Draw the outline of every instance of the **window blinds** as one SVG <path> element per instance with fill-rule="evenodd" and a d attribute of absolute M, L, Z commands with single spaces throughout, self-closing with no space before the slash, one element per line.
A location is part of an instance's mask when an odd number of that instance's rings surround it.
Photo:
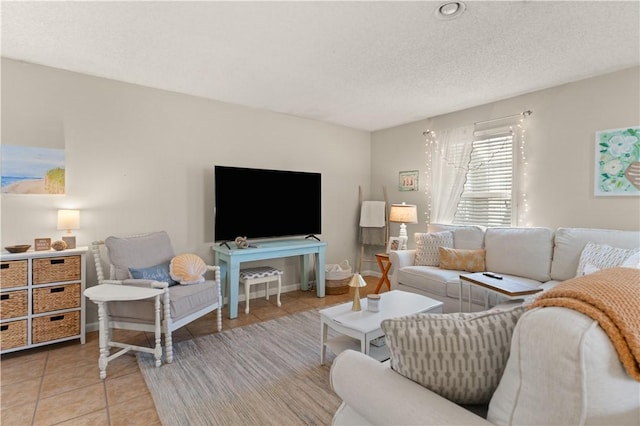
<path fill-rule="evenodd" d="M 466 175 L 466 179 L 462 195 L 457 207 L 453 223 L 460 224 L 470 224 L 488 226 L 512 226 L 512 191 L 514 179 L 514 140 L 512 132 L 489 135 L 484 131 L 481 136 L 473 142 L 471 158 Z"/>

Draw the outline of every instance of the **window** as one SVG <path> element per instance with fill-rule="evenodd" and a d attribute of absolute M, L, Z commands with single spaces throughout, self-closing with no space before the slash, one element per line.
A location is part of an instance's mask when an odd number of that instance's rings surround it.
<path fill-rule="evenodd" d="M 512 130 L 505 133 L 503 129 L 502 133 L 486 133 L 476 138 L 473 143 L 470 162 L 466 172 L 466 179 L 461 197 L 458 203 L 453 223 L 458 224 L 468 224 L 488 226 L 510 226 L 515 223 L 515 195 L 514 184 L 514 136 Z"/>

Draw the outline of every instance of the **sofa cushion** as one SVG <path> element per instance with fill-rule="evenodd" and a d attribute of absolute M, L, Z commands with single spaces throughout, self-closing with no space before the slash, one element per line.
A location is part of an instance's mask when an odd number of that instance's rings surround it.
<path fill-rule="evenodd" d="M 416 251 L 414 264 L 417 266 L 439 266 L 439 247 L 453 247 L 453 233 L 450 231 L 441 231 L 443 232 L 431 233 L 415 233 L 414 237 L 416 245 Z"/>
<path fill-rule="evenodd" d="M 381 324 L 391 356 L 391 368 L 400 374 L 418 383 L 448 399 L 459 404 L 480 404 L 488 402 L 499 382 L 509 354 L 512 333 L 516 323 L 524 310 L 520 305 L 506 310 L 493 310 L 475 313 L 431 314 L 420 314 L 385 320 Z"/>
<path fill-rule="evenodd" d="M 427 230 L 432 233 L 436 232 L 449 231 L 453 232 L 454 243 L 453 247 L 457 249 L 482 249 L 484 246 L 484 238 L 485 228 L 481 226 L 467 225 L 435 224 L 429 224 Z"/>
<path fill-rule="evenodd" d="M 447 283 L 451 283 L 458 285 L 460 273 L 465 273 L 461 271 L 439 269 L 439 267 L 419 266 L 409 266 L 401 269 L 398 273 L 398 282 L 404 285 L 439 296 L 446 296 L 446 287 Z"/>
<path fill-rule="evenodd" d="M 122 280 L 132 278 L 128 268 L 145 268 L 160 264 L 164 262 L 169 262 L 174 256 L 174 254 L 168 234 L 163 231 L 144 235 L 124 238 L 110 236 L 105 241 L 111 264 L 111 279 Z"/>
<path fill-rule="evenodd" d="M 550 280 L 550 272 L 553 249 L 553 229 L 547 228 L 512 227 L 514 228 L 489 228 L 485 233 L 486 269 L 493 272 L 534 279 L 540 282 L 544 282 Z"/>
<path fill-rule="evenodd" d="M 439 247 L 440 259 L 439 267 L 443 269 L 449 269 L 472 272 L 480 272 L 485 271 L 485 250 L 483 249 L 472 250 L 462 249 L 452 249 L 443 247 Z"/>
<path fill-rule="evenodd" d="M 576 274 L 577 277 L 589 274 L 599 270 L 611 268 L 622 265 L 628 259 L 640 251 L 640 249 L 625 249 L 613 247 L 605 244 L 597 244 L 590 241 L 585 246 L 581 254 Z"/>
<path fill-rule="evenodd" d="M 170 298 L 170 307 L 171 317 L 174 322 L 209 306 L 213 306 L 217 301 L 217 282 L 208 280 L 203 283 L 198 285 L 189 285 L 185 286 L 179 285 L 173 286 L 169 288 Z M 107 304 L 112 321 L 140 321 L 153 324 L 155 316 L 154 305 L 154 299 L 146 299 L 139 301 L 132 301 Z M 161 312 L 162 317 L 164 317 L 162 310 Z"/>
<path fill-rule="evenodd" d="M 629 249 L 640 247 L 640 232 L 636 231 L 628 231 L 597 229 L 575 228 L 558 228 L 555 233 L 553 259 L 551 267 L 551 279 L 562 281 L 575 277 L 581 253 L 587 243 L 591 241 L 597 244 L 607 244 L 614 247 Z"/>

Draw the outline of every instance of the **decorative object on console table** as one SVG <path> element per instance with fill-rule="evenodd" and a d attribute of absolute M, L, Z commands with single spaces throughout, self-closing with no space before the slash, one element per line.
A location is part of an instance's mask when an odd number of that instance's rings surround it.
<path fill-rule="evenodd" d="M 51 238 L 36 238 L 34 241 L 34 250 L 37 251 L 43 251 L 50 250 L 51 248 Z"/>
<path fill-rule="evenodd" d="M 404 203 L 400 204 L 392 204 L 389 217 L 389 222 L 400 223 L 400 230 L 399 237 L 403 244 L 400 248 L 402 250 L 406 249 L 406 242 L 408 238 L 406 230 L 406 223 L 417 224 L 417 207 L 414 205 L 409 205 Z"/>
<path fill-rule="evenodd" d="M 235 238 L 235 242 L 236 246 L 240 249 L 245 249 L 249 247 L 249 245 L 246 235 L 245 237 L 239 236 Z"/>
<path fill-rule="evenodd" d="M 68 247 L 66 242 L 62 240 L 57 240 L 52 243 L 51 248 L 52 248 L 56 251 L 61 251 L 67 249 Z"/>
<path fill-rule="evenodd" d="M 358 273 L 354 274 L 350 282 L 349 286 L 354 288 L 354 298 L 352 308 L 353 311 L 361 311 L 361 307 L 359 289 L 361 287 L 365 287 L 366 283 L 361 275 Z"/>
<path fill-rule="evenodd" d="M 14 246 L 9 246 L 5 247 L 5 251 L 6 250 L 10 253 L 23 253 L 27 251 L 31 246 L 29 245 L 12 245 Z"/>
<path fill-rule="evenodd" d="M 416 170 L 414 171 L 403 171 L 399 172 L 399 183 L 398 187 L 399 191 L 418 191 L 418 173 L 420 173 Z"/>
<path fill-rule="evenodd" d="M 63 237 L 62 235 L 62 240 L 67 244 L 66 248 L 71 249 L 76 247 L 76 240 L 75 236 L 71 234 L 71 230 L 75 230 L 80 228 L 79 210 L 70 210 L 62 209 L 58 211 L 57 230 L 67 230 L 67 232 Z"/>

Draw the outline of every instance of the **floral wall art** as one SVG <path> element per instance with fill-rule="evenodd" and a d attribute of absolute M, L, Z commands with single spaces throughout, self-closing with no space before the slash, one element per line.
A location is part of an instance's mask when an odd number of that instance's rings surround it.
<path fill-rule="evenodd" d="M 624 128 L 605 130 L 596 132 L 595 179 L 595 196 L 640 196 L 640 126 Z"/>

